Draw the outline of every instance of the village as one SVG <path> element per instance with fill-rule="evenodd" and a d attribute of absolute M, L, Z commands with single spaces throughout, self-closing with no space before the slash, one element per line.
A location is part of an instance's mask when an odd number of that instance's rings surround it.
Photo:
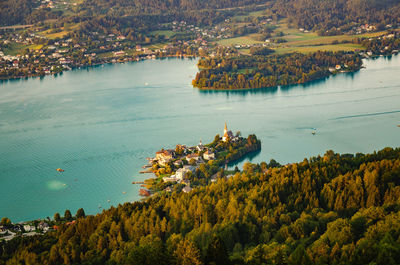
<path fill-rule="evenodd" d="M 200 141 L 198 145 L 190 147 L 184 145 L 178 144 L 175 149 L 162 149 L 156 152 L 155 157 L 146 159 L 150 162 L 142 168 L 146 169 L 140 173 L 154 173 L 156 177 L 146 180 L 142 186 L 149 189 L 140 189 L 139 193 L 143 196 L 149 196 L 153 193 L 159 191 L 171 192 L 175 190 L 187 193 L 191 191 L 193 187 L 214 182 L 221 177 L 230 177 L 234 171 L 229 171 L 227 167 L 228 163 L 236 161 L 251 152 L 258 151 L 261 147 L 261 143 L 254 135 L 250 135 L 247 139 L 240 136 L 240 131 L 234 135 L 227 127 L 225 122 L 224 132 L 222 137 L 216 136 L 213 142 L 205 145 Z M 141 184 L 141 182 L 132 182 L 135 184 Z"/>
<path fill-rule="evenodd" d="M 50 220 L 50 218 L 43 220 L 40 219 L 32 221 L 13 223 L 7 218 L 3 218 L 0 227 L 0 242 L 3 240 L 8 241 L 20 236 L 25 237 L 38 235 L 42 235 L 49 232 L 57 230 L 59 227 L 60 223 L 54 220 Z M 68 226 L 76 223 L 76 221 L 74 220 L 70 220 L 62 223 Z"/>
<path fill-rule="evenodd" d="M 124 35 L 111 33 L 107 34 L 94 31 L 79 36 L 71 31 L 65 31 L 66 27 L 60 28 L 50 28 L 48 24 L 37 28 L 30 24 L 26 27 L 6 27 L 0 28 L 0 79 L 5 79 L 49 75 L 58 74 L 76 68 L 113 63 L 119 63 L 169 57 L 188 57 L 207 56 L 210 50 L 214 50 L 215 45 L 209 41 L 215 38 L 219 39 L 231 37 L 228 28 L 222 27 L 200 28 L 184 21 L 174 21 L 170 23 L 157 25 L 158 30 L 150 32 L 142 40 L 138 40 L 129 34 Z M 49 5 L 53 3 L 52 1 L 43 1 Z"/>
<path fill-rule="evenodd" d="M 88 31 L 73 23 L 65 23 L 61 25 L 54 25 L 50 23 L 42 23 L 37 25 L 9 26 L 0 28 L 0 79 L 8 79 L 61 74 L 68 70 L 114 63 L 121 63 L 170 57 L 188 58 L 203 57 L 217 58 L 219 57 L 228 58 L 237 56 L 241 54 L 250 55 L 252 48 L 270 48 L 279 54 L 283 50 L 292 51 L 290 34 L 282 29 L 283 22 L 277 21 L 257 11 L 244 18 L 237 17 L 227 18 L 212 26 L 203 26 L 195 25 L 183 20 L 154 25 L 151 30 L 144 31 L 138 34 L 128 30 L 124 33 L 116 31 Z M 389 24 L 385 26 L 386 34 L 364 39 L 360 37 L 363 42 L 364 49 L 354 49 L 365 58 L 383 55 L 397 54 L 399 49 L 397 41 L 400 37 L 398 32 L 393 30 L 393 25 Z M 345 33 L 356 36 L 378 30 L 376 26 L 367 24 L 361 25 L 355 24 L 351 31 Z M 43 0 L 38 8 L 52 8 L 66 5 L 70 7 L 76 3 L 66 3 L 59 1 Z M 365 47 L 369 43 L 384 39 L 393 41 L 377 49 L 373 47 Z M 299 27 L 297 34 L 308 38 L 311 31 Z M 333 66 L 329 71 L 334 72 L 346 71 L 346 66 L 341 64 L 341 68 Z M 360 44 L 350 39 L 346 38 L 346 43 Z M 346 45 L 341 42 L 331 41 L 336 45 Z M 320 44 L 316 45 L 314 49 L 318 48 Z"/>

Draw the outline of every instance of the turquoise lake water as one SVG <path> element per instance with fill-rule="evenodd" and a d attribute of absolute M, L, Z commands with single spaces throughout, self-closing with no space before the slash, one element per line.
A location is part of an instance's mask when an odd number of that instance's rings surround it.
<path fill-rule="evenodd" d="M 139 185 L 131 185 L 132 181 L 147 178 L 137 173 L 146 162 L 145 158 L 151 156 L 162 147 L 170 148 L 178 144 L 196 145 L 200 139 L 204 142 L 210 142 L 217 133 L 222 134 L 225 120 L 233 132 L 240 130 L 244 136 L 254 132 L 262 141 L 262 150 L 251 162 L 269 161 L 272 157 L 282 164 L 301 161 L 306 157 L 316 156 L 330 149 L 341 153 L 372 152 L 387 146 L 400 147 L 400 79 L 400 56 L 365 61 L 366 68 L 354 74 L 342 74 L 320 81 L 305 85 L 247 91 L 222 92 L 205 92 L 192 88 L 191 81 L 197 70 L 195 60 L 172 59 L 113 65 L 65 72 L 62 76 L 0 82 L 0 216 L 7 216 L 15 222 L 51 216 L 56 212 L 63 214 L 65 209 L 69 209 L 74 213 L 82 206 L 89 215 L 119 203 L 138 200 Z M 63 168 L 66 172 L 58 173 L 55 168 Z M 316 128 L 316 135 L 311 134 L 312 128 Z"/>

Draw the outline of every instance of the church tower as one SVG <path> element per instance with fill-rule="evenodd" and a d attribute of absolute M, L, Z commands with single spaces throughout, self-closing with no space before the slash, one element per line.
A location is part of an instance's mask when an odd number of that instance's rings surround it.
<path fill-rule="evenodd" d="M 225 123 L 224 132 L 224 136 L 228 133 L 226 121 Z"/>
<path fill-rule="evenodd" d="M 224 133 L 222 139 L 222 141 L 226 142 L 228 139 L 233 137 L 233 135 L 231 131 L 228 131 L 226 122 L 225 121 Z"/>

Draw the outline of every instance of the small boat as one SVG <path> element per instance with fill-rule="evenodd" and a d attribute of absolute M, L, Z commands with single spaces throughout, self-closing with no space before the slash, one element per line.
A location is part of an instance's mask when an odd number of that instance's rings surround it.
<path fill-rule="evenodd" d="M 123 193 L 122 191 L 122 194 L 126 194 L 125 190 Z"/>
<path fill-rule="evenodd" d="M 317 133 L 314 131 L 313 130 L 312 135 L 315 135 Z"/>
<path fill-rule="evenodd" d="M 150 85 L 146 82 L 145 85 L 146 86 Z"/>
<path fill-rule="evenodd" d="M 400 127 L 400 123 L 399 125 L 396 126 L 399 127 Z"/>
<path fill-rule="evenodd" d="M 63 172 L 66 171 L 60 168 L 55 169 L 59 172 Z"/>

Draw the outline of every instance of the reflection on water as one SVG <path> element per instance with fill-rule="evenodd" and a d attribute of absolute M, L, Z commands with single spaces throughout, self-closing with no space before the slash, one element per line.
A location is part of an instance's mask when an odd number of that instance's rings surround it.
<path fill-rule="evenodd" d="M 249 89 L 245 89 L 225 90 L 208 90 L 204 89 L 198 90 L 200 94 L 204 94 L 209 95 L 217 94 L 221 95 L 225 94 L 229 96 L 230 95 L 234 95 L 245 96 L 249 94 L 269 94 L 273 95 L 274 94 L 278 91 L 278 87 L 270 87 L 268 88 Z"/>
<path fill-rule="evenodd" d="M 227 163 L 229 168 L 233 168 L 238 165 L 242 164 L 242 162 L 247 161 L 252 162 L 254 158 L 258 156 L 261 152 L 261 150 L 258 150 L 251 152 L 244 156 L 240 159 L 234 162 Z"/>

